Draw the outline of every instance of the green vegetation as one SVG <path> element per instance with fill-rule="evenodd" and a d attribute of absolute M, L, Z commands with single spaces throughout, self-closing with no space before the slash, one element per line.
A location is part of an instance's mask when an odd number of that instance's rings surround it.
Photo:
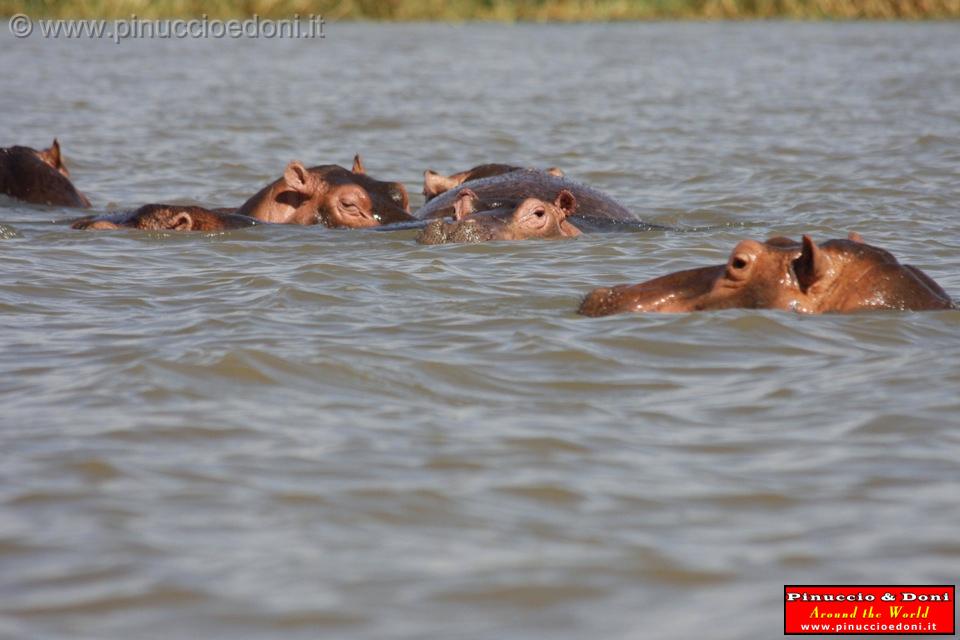
<path fill-rule="evenodd" d="M 960 0 L 312 0 L 0 0 L 0 15 L 23 13 L 33 17 L 82 18 L 128 18 L 133 14 L 141 18 L 198 17 L 205 14 L 212 18 L 241 18 L 257 14 L 265 18 L 286 18 L 294 15 L 320 14 L 330 21 L 339 19 L 422 20 L 567 21 L 600 21 L 685 18 L 716 19 L 786 18 L 805 19 L 927 19 L 960 18 Z"/>

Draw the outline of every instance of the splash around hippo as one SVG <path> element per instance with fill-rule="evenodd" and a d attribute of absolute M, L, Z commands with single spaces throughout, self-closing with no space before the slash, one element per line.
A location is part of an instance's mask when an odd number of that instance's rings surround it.
<path fill-rule="evenodd" d="M 223 210 L 211 210 L 195 206 L 156 204 L 147 204 L 133 211 L 107 215 L 86 217 L 74 222 L 72 228 L 80 230 L 112 230 L 126 228 L 154 231 L 168 231 L 185 232 L 190 231 L 215 232 L 248 227 L 259 224 L 258 220 Z"/>
<path fill-rule="evenodd" d="M 828 240 L 818 245 L 806 234 L 800 242 L 781 237 L 773 238 L 763 243 L 745 239 L 735 247 L 726 264 L 681 271 L 638 284 L 596 289 L 586 296 L 579 309 L 579 314 L 596 317 L 626 312 L 681 312 L 738 308 L 789 310 L 809 314 L 874 310 L 932 310 L 956 308 L 955 304 L 939 285 L 917 268 L 899 263 L 893 255 L 883 249 L 866 244 L 855 232 L 847 239 Z"/>
<path fill-rule="evenodd" d="M 75 188 L 69 177 L 69 172 L 63 161 L 59 141 L 55 138 L 49 148 L 41 150 L 23 146 L 0 148 L 0 192 L 17 199 L 35 204 L 83 208 L 90 207 L 90 200 Z"/>
<path fill-rule="evenodd" d="M 298 161 L 289 162 L 282 177 L 262 189 L 239 208 L 238 213 L 266 222 L 305 225 L 321 224 L 334 228 L 360 228 L 413 220 L 409 212 L 409 197 L 405 188 L 401 183 L 380 181 L 367 176 L 361 159 L 357 154 L 351 171 L 337 165 L 324 165 L 308 168 Z"/>

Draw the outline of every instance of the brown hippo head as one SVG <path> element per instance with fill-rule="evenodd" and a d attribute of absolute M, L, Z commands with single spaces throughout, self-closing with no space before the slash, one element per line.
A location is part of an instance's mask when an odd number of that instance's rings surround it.
<path fill-rule="evenodd" d="M 378 181 L 366 175 L 362 162 L 357 154 L 351 171 L 337 165 L 325 165 L 307 168 L 299 162 L 293 161 L 288 164 L 282 177 L 264 188 L 241 206 L 238 212 L 265 222 L 308 225 L 323 224 L 329 227 L 369 227 L 410 220 L 408 193 L 401 183 Z"/>
<path fill-rule="evenodd" d="M 69 171 L 63 162 L 59 143 L 56 137 L 49 148 L 41 150 L 20 146 L 0 149 L 0 192 L 30 203 L 84 208 L 89 207 L 90 203 L 86 196 L 78 191 L 69 179 Z"/>
<path fill-rule="evenodd" d="M 523 169 L 523 167 L 505 164 L 483 164 L 468 170 L 446 176 L 430 170 L 424 171 L 424 183 L 423 194 L 426 202 L 445 192 L 460 186 L 466 182 L 500 175 Z M 564 177 L 564 172 L 557 167 L 547 168 L 546 173 L 559 177 Z"/>
<path fill-rule="evenodd" d="M 102 216 L 91 216 L 74 222 L 71 228 L 85 230 L 106 230 L 126 228 L 161 231 L 198 231 L 211 232 L 242 228 L 258 224 L 254 219 L 222 210 L 210 210 L 194 206 L 150 204 L 131 212 Z"/>
<path fill-rule="evenodd" d="M 595 289 L 585 299 L 578 310 L 582 315 L 601 316 L 625 312 L 679 312 L 736 308 L 792 310 L 801 313 L 846 312 L 864 310 L 925 310 L 955 308 L 950 298 L 932 279 L 915 267 L 901 264 L 887 251 L 864 243 L 858 234 L 851 234 L 848 239 L 829 240 L 818 246 L 807 235 L 799 242 L 778 236 L 763 243 L 745 239 L 735 247 L 726 264 L 682 271 L 637 284 Z"/>
<path fill-rule="evenodd" d="M 455 205 L 455 218 L 451 223 L 441 219 L 430 222 L 416 238 L 422 244 L 471 243 L 498 240 L 542 239 L 580 236 L 580 231 L 566 219 L 577 207 L 575 197 L 567 190 L 561 190 L 553 203 L 535 198 L 526 198 L 517 204 L 503 203 L 485 209 L 472 189 L 464 188 L 458 193 Z"/>

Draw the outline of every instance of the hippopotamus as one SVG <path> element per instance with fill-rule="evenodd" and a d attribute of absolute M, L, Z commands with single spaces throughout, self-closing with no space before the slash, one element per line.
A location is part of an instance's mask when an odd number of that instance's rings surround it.
<path fill-rule="evenodd" d="M 105 230 L 125 228 L 159 231 L 193 231 L 212 232 L 243 228 L 259 224 L 257 220 L 222 209 L 212 210 L 196 206 L 157 204 L 147 204 L 133 211 L 107 215 L 86 217 L 74 222 L 71 228 L 85 230 Z"/>
<path fill-rule="evenodd" d="M 441 219 L 432 222 L 417 236 L 418 243 L 425 244 L 466 243 L 499 240 L 566 238 L 580 235 L 580 230 L 568 221 L 568 217 L 577 209 L 576 197 L 568 190 L 562 189 L 552 203 L 538 198 L 525 198 L 516 205 L 507 205 L 476 212 L 480 199 L 472 190 L 465 188 L 459 191 L 455 204 L 454 221 L 449 223 Z"/>
<path fill-rule="evenodd" d="M 539 170 L 519 169 L 495 176 L 471 181 L 456 189 L 452 189 L 428 202 L 414 214 L 418 219 L 431 221 L 418 237 L 418 241 L 431 244 L 450 242 L 476 242 L 494 239 L 516 239 L 554 237 L 572 237 L 586 230 L 615 229 L 649 229 L 657 227 L 642 222 L 628 210 L 611 197 L 583 184 Z M 529 208 L 529 204 L 522 206 L 530 198 L 544 205 L 545 214 L 563 212 L 563 218 L 555 217 L 557 224 L 550 227 L 558 232 L 545 235 L 540 227 L 513 224 L 519 222 L 518 215 Z M 563 206 L 558 205 L 560 194 L 565 191 Z M 453 223 L 443 222 L 443 217 L 454 217 Z M 555 206 L 555 210 L 545 206 L 551 203 Z"/>
<path fill-rule="evenodd" d="M 0 193 L 31 203 L 59 206 L 85 208 L 90 206 L 90 200 L 76 189 L 69 178 L 69 172 L 63 162 L 59 143 L 56 137 L 50 148 L 39 150 L 23 146 L 0 148 Z"/>
<path fill-rule="evenodd" d="M 423 193 L 426 203 L 445 192 L 462 185 L 466 182 L 501 175 L 515 171 L 523 170 L 523 167 L 506 164 L 491 163 L 476 166 L 471 169 L 445 176 L 429 169 L 424 172 L 424 182 Z M 548 174 L 558 177 L 562 177 L 566 174 L 556 166 L 545 170 Z"/>
<path fill-rule="evenodd" d="M 888 251 L 865 243 L 858 234 L 853 233 L 846 239 L 831 239 L 818 245 L 806 234 L 800 242 L 779 236 L 763 242 L 745 240 L 736 245 L 726 264 L 681 271 L 638 284 L 596 289 L 587 295 L 578 312 L 588 316 L 603 316 L 625 312 L 679 312 L 739 308 L 788 310 L 808 314 L 835 312 L 840 313 L 868 310 L 932 310 L 956 308 L 955 304 L 939 285 L 916 267 L 899 263 Z"/>
<path fill-rule="evenodd" d="M 324 165 L 308 168 L 296 160 L 288 164 L 282 177 L 262 189 L 243 204 L 236 213 L 265 222 L 306 225 L 323 224 L 329 227 L 358 228 L 414 220 L 409 211 L 409 199 L 405 187 L 401 183 L 381 181 L 368 177 L 358 154 L 351 170 L 335 165 Z"/>

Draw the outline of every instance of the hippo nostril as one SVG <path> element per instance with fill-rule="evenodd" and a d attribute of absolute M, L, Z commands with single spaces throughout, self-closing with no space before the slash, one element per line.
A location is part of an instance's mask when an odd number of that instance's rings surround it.
<path fill-rule="evenodd" d="M 583 316 L 597 317 L 610 314 L 613 308 L 614 294 L 614 289 L 608 288 L 599 288 L 590 292 L 583 300 L 577 312 Z"/>

